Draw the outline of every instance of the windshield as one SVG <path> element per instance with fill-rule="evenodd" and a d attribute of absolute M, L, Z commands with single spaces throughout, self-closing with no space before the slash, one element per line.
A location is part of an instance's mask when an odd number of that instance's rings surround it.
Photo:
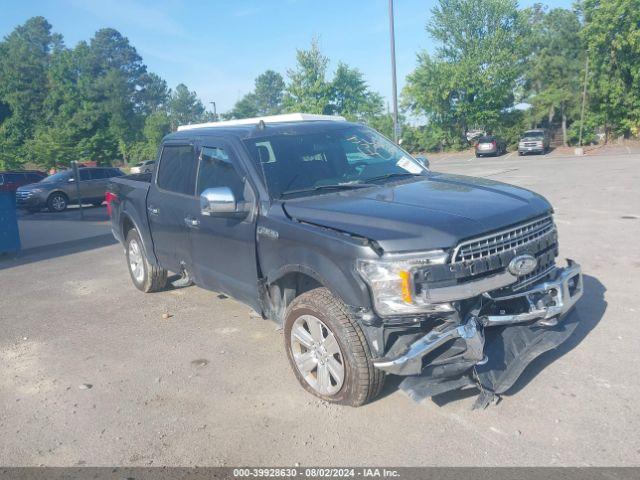
<path fill-rule="evenodd" d="M 531 138 L 535 139 L 539 139 L 544 138 L 544 133 L 539 131 L 531 131 L 529 132 L 525 132 L 523 136 L 523 138 L 531 139 Z"/>
<path fill-rule="evenodd" d="M 46 183 L 64 181 L 68 179 L 72 176 L 70 171 L 63 171 L 56 173 L 45 178 L 39 182 Z"/>
<path fill-rule="evenodd" d="M 368 184 L 376 184 L 394 180 L 404 176 L 409 177 L 428 173 L 426 169 L 408 154 L 381 135 L 366 127 L 352 127 L 342 129 L 297 135 L 285 134 L 249 139 L 244 141 L 258 167 L 262 169 L 270 195 L 274 198 L 279 198 L 289 194 L 304 194 L 323 193 L 333 188 L 358 188 Z"/>

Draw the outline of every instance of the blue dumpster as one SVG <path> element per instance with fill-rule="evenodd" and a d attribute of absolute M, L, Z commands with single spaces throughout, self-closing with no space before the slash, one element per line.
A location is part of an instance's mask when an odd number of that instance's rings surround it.
<path fill-rule="evenodd" d="M 11 191 L 0 191 L 0 254 L 20 251 L 20 241 L 16 208 L 15 192 Z"/>

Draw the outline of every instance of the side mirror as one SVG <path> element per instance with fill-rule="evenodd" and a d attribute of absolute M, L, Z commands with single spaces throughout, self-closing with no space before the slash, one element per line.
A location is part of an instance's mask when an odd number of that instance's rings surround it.
<path fill-rule="evenodd" d="M 202 215 L 213 216 L 244 216 L 248 211 L 244 202 L 237 202 L 233 193 L 229 187 L 217 187 L 215 188 L 209 188 L 203 191 L 200 196 L 200 207 Z"/>
<path fill-rule="evenodd" d="M 430 163 L 428 159 L 426 157 L 422 156 L 415 157 L 417 158 L 415 159 L 420 163 L 426 168 L 428 169 L 430 165 Z"/>

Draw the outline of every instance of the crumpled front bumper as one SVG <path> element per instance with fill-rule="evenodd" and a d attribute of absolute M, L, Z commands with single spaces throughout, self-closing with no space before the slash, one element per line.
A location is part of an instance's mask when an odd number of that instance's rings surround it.
<path fill-rule="evenodd" d="M 575 305 L 583 293 L 583 283 L 581 267 L 569 259 L 567 268 L 557 269 L 553 279 L 534 285 L 525 291 L 506 296 L 491 297 L 489 293 L 484 293 L 488 300 L 499 303 L 513 301 L 525 302 L 526 308 L 516 313 L 501 311 L 496 314 L 481 314 L 477 316 L 471 314 L 461 323 L 439 331 L 431 331 L 413 343 L 403 354 L 393 358 L 383 358 L 374 362 L 374 366 L 389 373 L 400 375 L 419 375 L 424 367 L 423 358 L 440 347 L 458 338 L 465 343 L 465 349 L 461 354 L 454 357 L 450 361 L 471 365 L 481 365 L 487 361 L 484 350 L 485 341 L 484 328 L 505 326 L 530 322 L 537 327 L 546 328 L 555 327 Z"/>

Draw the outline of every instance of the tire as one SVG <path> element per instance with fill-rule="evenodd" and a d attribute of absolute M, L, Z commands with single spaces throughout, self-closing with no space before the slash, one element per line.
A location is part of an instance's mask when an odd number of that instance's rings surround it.
<path fill-rule="evenodd" d="M 284 326 L 285 347 L 291 367 L 296 377 L 304 389 L 323 400 L 333 403 L 354 406 L 361 406 L 375 398 L 381 391 L 384 381 L 384 372 L 374 367 L 370 350 L 362 329 L 355 319 L 351 318 L 345 305 L 326 288 L 317 288 L 299 296 L 292 301 L 286 311 Z M 318 339 L 318 331 L 322 341 L 313 346 L 311 341 Z M 304 343 L 311 344 L 311 348 L 305 348 Z"/>
<path fill-rule="evenodd" d="M 64 193 L 60 192 L 55 192 L 48 197 L 47 202 L 47 207 L 50 212 L 61 212 L 67 209 L 68 203 L 68 197 Z"/>
<path fill-rule="evenodd" d="M 157 266 L 150 265 L 142 246 L 142 241 L 137 230 L 133 228 L 126 234 L 125 251 L 128 269 L 133 283 L 140 291 L 147 293 L 156 292 L 165 288 L 167 281 L 167 270 Z"/>

